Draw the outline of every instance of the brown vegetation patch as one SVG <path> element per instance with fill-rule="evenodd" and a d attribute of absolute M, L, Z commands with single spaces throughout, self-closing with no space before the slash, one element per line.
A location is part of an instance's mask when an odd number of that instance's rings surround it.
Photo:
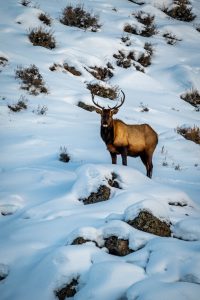
<path fill-rule="evenodd" d="M 185 93 L 180 96 L 181 98 L 182 99 L 187 102 L 194 106 L 198 110 L 199 110 L 200 102 L 200 95 L 199 91 L 193 88 L 191 90 Z"/>
<path fill-rule="evenodd" d="M 177 129 L 177 133 L 181 134 L 185 139 L 190 140 L 196 143 L 196 144 L 200 144 L 200 128 L 196 126 L 195 125 L 192 129 L 191 127 L 186 128 L 178 127 Z"/>
<path fill-rule="evenodd" d="M 77 76 L 81 76 L 82 75 L 80 71 L 77 70 L 74 66 L 70 66 L 66 63 L 63 64 L 64 69 L 72 74 L 72 75 Z"/>
<path fill-rule="evenodd" d="M 85 205 L 90 204 L 91 204 L 104 201 L 108 200 L 110 197 L 111 191 L 110 193 L 110 188 L 105 185 L 101 185 L 98 189 L 97 192 L 92 192 L 89 196 L 89 197 L 81 199 L 79 199 L 81 202 L 82 200 Z"/>
<path fill-rule="evenodd" d="M 56 46 L 56 42 L 54 37 L 52 31 L 45 29 L 41 27 L 37 28 L 31 29 L 28 35 L 29 39 L 34 46 L 40 46 L 44 47 L 48 49 L 54 49 Z"/>
<path fill-rule="evenodd" d="M 8 107 L 11 111 L 15 112 L 19 112 L 19 111 L 27 109 L 27 99 L 25 99 L 22 95 L 17 103 L 12 105 L 8 105 Z"/>
<path fill-rule="evenodd" d="M 87 84 L 87 87 L 91 92 L 94 95 L 105 98 L 108 98 L 112 100 L 116 99 L 118 95 L 118 87 L 105 87 L 101 85 L 97 84 Z"/>
<path fill-rule="evenodd" d="M 108 184 L 112 187 L 116 188 L 121 189 L 120 185 L 119 184 L 119 179 L 117 174 L 113 172 L 112 171 L 111 177 L 112 175 L 111 179 L 108 179 Z"/>
<path fill-rule="evenodd" d="M 156 26 L 154 22 L 155 16 L 151 16 L 151 15 L 142 11 L 139 11 L 136 15 L 135 13 L 135 17 L 138 21 L 139 22 L 144 25 L 144 28 L 140 31 L 139 31 L 134 27 L 132 25 L 132 32 L 133 34 L 137 34 L 146 37 L 150 37 L 158 33 L 157 32 Z"/>
<path fill-rule="evenodd" d="M 68 153 L 67 149 L 64 145 L 64 147 L 60 147 L 59 161 L 66 163 L 67 163 L 69 162 L 71 158 L 69 154 Z"/>
<path fill-rule="evenodd" d="M 77 105 L 79 107 L 86 110 L 91 112 L 96 111 L 96 107 L 95 107 L 91 105 L 85 104 L 84 102 L 80 101 L 79 101 Z"/>
<path fill-rule="evenodd" d="M 132 61 L 130 57 L 123 52 L 119 50 L 118 53 L 119 54 L 114 54 L 113 56 L 116 60 L 116 62 L 117 66 L 121 67 L 127 69 L 125 68 L 130 68 L 132 65 Z"/>
<path fill-rule="evenodd" d="M 96 79 L 104 81 L 109 79 L 113 77 L 113 74 L 109 67 L 99 67 L 95 66 L 93 67 L 89 67 L 89 69 L 87 69 L 88 72 L 93 75 Z"/>
<path fill-rule="evenodd" d="M 31 66 L 26 68 L 18 67 L 16 71 L 15 72 L 15 78 L 21 79 L 22 83 L 21 88 L 25 90 L 29 91 L 29 93 L 33 95 L 37 95 L 40 93 L 47 93 L 48 91 L 43 80 L 43 78 L 41 74 L 40 75 L 39 70 L 35 65 L 31 65 Z"/>
<path fill-rule="evenodd" d="M 181 39 L 179 39 L 176 37 L 177 36 L 169 32 L 167 32 L 163 34 L 163 36 L 166 40 L 168 42 L 166 43 L 170 45 L 174 45 L 179 41 L 181 41 Z"/>
<path fill-rule="evenodd" d="M 69 283 L 68 283 L 64 286 L 58 290 L 57 290 L 54 292 L 56 296 L 59 300 L 65 300 L 67 298 L 73 297 L 76 293 L 76 288 L 78 284 L 78 280 L 76 279 L 71 279 L 73 280 Z"/>
<path fill-rule="evenodd" d="M 0 57 L 0 67 L 5 67 L 7 65 L 8 61 L 8 59 L 4 57 Z M 1 73 L 1 68 L 0 71 Z"/>
<path fill-rule="evenodd" d="M 129 254 L 134 251 L 130 249 L 129 248 L 129 241 L 127 240 L 117 238 L 119 237 L 113 236 L 111 236 L 105 239 L 105 246 L 109 251 L 109 253 L 115 255 L 120 256 L 124 256 Z"/>
<path fill-rule="evenodd" d="M 63 9 L 61 19 L 60 17 L 60 22 L 65 25 L 68 26 L 77 27 L 83 29 L 89 29 L 94 32 L 96 32 L 101 26 L 99 23 L 99 17 L 96 15 L 92 15 L 88 12 L 84 10 L 84 6 L 82 5 L 78 5 L 75 7 L 74 7 L 70 5 Z"/>
<path fill-rule="evenodd" d="M 41 13 L 38 17 L 40 21 L 44 23 L 45 25 L 50 26 L 51 26 L 51 20 L 50 16 L 46 13 Z"/>
<path fill-rule="evenodd" d="M 171 17 L 178 20 L 182 21 L 189 22 L 193 21 L 196 17 L 197 16 L 192 13 L 192 8 L 190 2 L 191 1 L 185 0 L 174 0 L 174 7 L 171 9 L 164 8 L 163 11 L 165 13 Z"/>
<path fill-rule="evenodd" d="M 156 235 L 166 237 L 172 236 L 171 235 L 170 225 L 163 221 L 162 221 L 150 213 L 150 212 L 143 210 L 142 212 L 141 210 L 137 217 L 133 220 L 128 221 L 128 224 L 137 229 L 143 231 Z"/>

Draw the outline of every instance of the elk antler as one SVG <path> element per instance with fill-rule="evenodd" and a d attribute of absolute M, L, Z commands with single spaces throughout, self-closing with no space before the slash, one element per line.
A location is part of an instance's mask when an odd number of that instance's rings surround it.
<path fill-rule="evenodd" d="M 92 101 L 97 107 L 98 107 L 103 110 L 105 108 L 101 106 L 96 102 L 94 100 L 94 95 L 91 91 Z"/>
<path fill-rule="evenodd" d="M 121 89 L 121 92 L 123 96 L 124 97 L 120 99 L 121 103 L 119 105 L 115 105 L 114 107 L 107 106 L 111 109 L 119 109 L 123 104 L 125 100 L 125 95 L 123 91 Z"/>
<path fill-rule="evenodd" d="M 123 96 L 124 97 L 120 99 L 121 101 L 122 102 L 118 105 L 116 105 L 113 107 L 108 106 L 111 110 L 120 108 L 123 104 L 125 100 L 125 95 L 123 91 L 121 89 L 121 92 Z M 96 102 L 94 100 L 94 95 L 91 91 L 92 101 L 97 107 L 98 107 L 103 110 L 105 108 L 101 106 Z"/>

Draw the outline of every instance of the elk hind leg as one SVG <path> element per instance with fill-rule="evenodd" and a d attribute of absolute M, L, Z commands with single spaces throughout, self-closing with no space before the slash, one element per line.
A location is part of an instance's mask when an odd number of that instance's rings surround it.
<path fill-rule="evenodd" d="M 147 153 L 142 153 L 140 156 L 141 159 L 146 168 L 146 173 L 147 177 L 152 178 L 153 165 L 152 162 L 152 155 L 146 154 Z"/>

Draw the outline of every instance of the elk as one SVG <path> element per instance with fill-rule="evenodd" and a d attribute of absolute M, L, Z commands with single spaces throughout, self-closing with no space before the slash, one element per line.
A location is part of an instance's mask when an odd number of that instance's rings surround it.
<path fill-rule="evenodd" d="M 146 168 L 146 175 L 151 179 L 153 169 L 152 156 L 158 142 L 158 136 L 156 132 L 147 124 L 135 125 L 129 125 L 118 119 L 113 119 L 113 115 L 118 113 L 119 109 L 123 104 L 125 100 L 125 95 L 123 91 L 121 91 L 123 97 L 121 97 L 119 106 L 118 104 L 113 107 L 108 106 L 108 108 L 105 108 L 99 105 L 94 99 L 94 95 L 92 93 L 92 101 L 96 107 L 96 112 L 101 115 L 101 127 L 100 131 L 101 137 L 105 143 L 107 147 L 107 149 L 110 153 L 112 161 L 112 165 L 117 163 L 117 155 L 121 154 L 122 160 L 122 164 L 127 166 L 127 156 L 134 157 L 140 157 L 142 161 Z"/>

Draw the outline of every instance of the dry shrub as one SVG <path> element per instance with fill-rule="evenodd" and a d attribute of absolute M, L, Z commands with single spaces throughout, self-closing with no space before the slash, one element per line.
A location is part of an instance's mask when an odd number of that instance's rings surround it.
<path fill-rule="evenodd" d="M 127 56 L 123 51 L 119 50 L 118 49 L 118 54 L 114 54 L 113 56 L 116 60 L 117 67 L 118 66 L 124 68 L 130 68 L 132 65 L 132 53 L 134 52 L 130 52 Z"/>
<path fill-rule="evenodd" d="M 142 211 L 141 210 L 137 217 L 133 220 L 128 221 L 128 224 L 139 230 L 147 232 L 155 235 L 168 237 L 172 235 L 171 234 L 170 225 L 154 216 L 149 212 L 145 210 Z"/>
<path fill-rule="evenodd" d="M 166 14 L 173 18 L 181 21 L 190 22 L 194 20 L 196 16 L 192 13 L 192 8 L 190 4 L 190 1 L 186 0 L 174 0 L 174 4 L 173 8 L 169 9 L 165 8 L 163 10 Z"/>
<path fill-rule="evenodd" d="M 40 75 L 39 70 L 35 65 L 31 65 L 31 66 L 26 68 L 18 67 L 18 68 L 15 73 L 15 78 L 21 79 L 22 81 L 22 83 L 21 88 L 26 90 L 30 92 L 29 93 L 33 95 L 37 95 L 40 93 L 47 93 L 48 91 L 43 80 L 43 78 L 41 74 Z"/>
<path fill-rule="evenodd" d="M 109 179 L 108 180 L 108 184 L 112 187 L 116 188 L 121 189 L 119 182 L 119 177 L 116 173 L 112 172 L 111 174 L 111 178 Z"/>
<path fill-rule="evenodd" d="M 4 57 L 0 57 L 0 73 L 2 70 L 1 69 L 5 67 L 7 65 L 8 61 L 8 59 Z"/>
<path fill-rule="evenodd" d="M 135 18 L 142 24 L 144 25 L 144 29 L 139 33 L 136 29 L 136 33 L 134 34 L 138 34 L 145 37 L 150 37 L 156 34 L 157 34 L 156 25 L 154 23 L 155 16 L 151 16 L 150 14 L 140 11 L 136 14 L 135 13 Z"/>
<path fill-rule="evenodd" d="M 8 105 L 8 107 L 11 111 L 15 112 L 19 112 L 19 111 L 27 109 L 27 99 L 23 96 L 22 95 L 17 103 L 12 105 Z"/>
<path fill-rule="evenodd" d="M 68 153 L 67 149 L 64 145 L 64 147 L 61 146 L 60 148 L 59 161 L 66 163 L 67 163 L 69 162 L 71 158 L 69 154 Z"/>
<path fill-rule="evenodd" d="M 51 26 L 51 20 L 50 16 L 46 13 L 41 13 L 38 17 L 40 21 L 44 23 L 45 25 L 50 26 Z"/>
<path fill-rule="evenodd" d="M 199 109 L 200 103 L 200 94 L 198 90 L 193 88 L 191 90 L 185 93 L 180 96 L 181 98 L 182 99 L 187 102 L 194 106 L 198 111 L 200 108 Z"/>
<path fill-rule="evenodd" d="M 109 79 L 113 77 L 113 73 L 112 72 L 108 66 L 106 67 L 99 67 L 95 66 L 93 67 L 89 67 L 89 69 L 87 69 L 88 72 L 93 75 L 96 79 L 104 81 Z"/>
<path fill-rule="evenodd" d="M 135 26 L 134 26 L 130 24 L 125 24 L 123 29 L 125 33 L 126 32 L 132 34 L 138 34 L 138 33 Z"/>
<path fill-rule="evenodd" d="M 102 26 L 98 23 L 99 21 L 99 17 L 96 15 L 92 15 L 84 10 L 84 6 L 82 5 L 78 5 L 75 7 L 74 7 L 70 5 L 63 9 L 61 19 L 60 17 L 60 22 L 65 25 L 69 26 L 76 27 L 83 29 L 89 29 L 94 32 L 95 32 Z"/>
<path fill-rule="evenodd" d="M 86 110 L 91 112 L 96 111 L 96 108 L 94 106 L 83 103 L 85 102 L 79 101 L 77 105 L 79 107 Z"/>
<path fill-rule="evenodd" d="M 70 298 L 74 296 L 76 293 L 76 288 L 78 284 L 78 282 L 77 278 L 73 278 L 75 279 L 72 279 L 70 283 L 68 283 L 61 288 L 57 290 L 54 292 L 56 296 L 59 300 L 65 300 L 66 298 Z"/>
<path fill-rule="evenodd" d="M 179 41 L 181 41 L 181 39 L 179 39 L 176 37 L 177 36 L 169 32 L 167 32 L 163 34 L 163 36 L 166 40 L 168 42 L 166 43 L 170 45 L 174 45 Z"/>
<path fill-rule="evenodd" d="M 48 49 L 54 49 L 56 46 L 56 42 L 54 37 L 52 31 L 45 29 L 41 27 L 37 28 L 35 28 L 30 30 L 28 35 L 29 39 L 34 46 L 39 46 L 44 47 Z"/>
<path fill-rule="evenodd" d="M 192 127 L 194 128 L 188 127 L 189 128 L 178 127 L 177 129 L 177 133 L 181 134 L 184 138 L 192 141 L 196 143 L 196 144 L 200 144 L 200 128 L 196 126 Z"/>
<path fill-rule="evenodd" d="M 31 3 L 31 1 L 27 0 L 21 0 L 20 4 L 24 6 L 29 6 Z"/>
<path fill-rule="evenodd" d="M 82 75 L 80 71 L 78 71 L 75 67 L 71 66 L 70 66 L 66 63 L 64 63 L 63 66 L 65 70 L 69 72 L 75 76 L 81 76 Z"/>
<path fill-rule="evenodd" d="M 95 84 L 88 84 L 87 87 L 91 92 L 94 95 L 105 98 L 108 98 L 112 100 L 116 99 L 118 95 L 118 92 L 119 88 L 117 87 L 105 87 L 97 83 Z"/>

